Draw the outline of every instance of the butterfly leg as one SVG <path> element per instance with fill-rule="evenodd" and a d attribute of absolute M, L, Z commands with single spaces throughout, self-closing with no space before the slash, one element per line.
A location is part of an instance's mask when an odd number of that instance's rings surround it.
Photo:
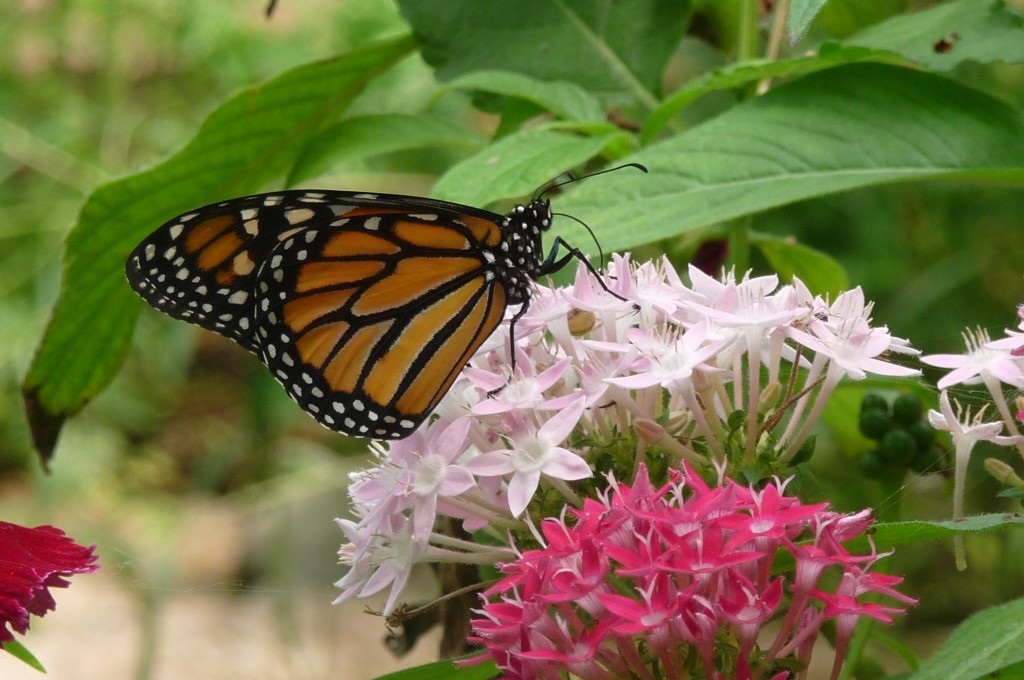
<path fill-rule="evenodd" d="M 553 244 L 547 256 L 541 266 L 541 275 L 550 274 L 563 268 L 571 259 L 577 259 L 586 267 L 605 291 L 620 300 L 627 302 L 629 301 L 625 298 L 608 288 L 599 272 L 581 250 L 569 244 L 560 237 L 555 237 Z M 558 253 L 559 246 L 567 252 L 559 258 Z"/>
<path fill-rule="evenodd" d="M 517 321 L 524 316 L 529 308 L 529 299 L 527 299 L 516 312 L 510 321 L 509 332 L 510 367 L 511 369 L 509 377 L 505 385 L 487 392 L 487 398 L 493 398 L 503 390 L 511 381 L 516 368 L 516 359 L 515 350 L 516 346 L 515 333 L 515 329 Z"/>

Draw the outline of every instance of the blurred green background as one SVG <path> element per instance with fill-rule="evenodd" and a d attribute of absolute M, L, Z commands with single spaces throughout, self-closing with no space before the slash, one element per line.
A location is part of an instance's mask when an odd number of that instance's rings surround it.
<path fill-rule="evenodd" d="M 330 605 L 340 535 L 330 522 L 345 511 L 346 473 L 362 465 L 367 445 L 324 431 L 290 402 L 254 359 L 228 341 L 145 310 L 140 319 L 132 353 L 118 380 L 65 427 L 49 475 L 43 475 L 30 443 L 18 389 L 58 291 L 62 242 L 88 192 L 99 184 L 156 162 L 184 144 L 213 107 L 237 90 L 309 60 L 324 58 L 407 29 L 394 5 L 382 0 L 283 0 L 268 20 L 265 0 L 3 0 L 0 10 L 0 255 L 0 518 L 25 524 L 55 523 L 83 542 L 100 544 L 102 573 L 78 578 L 70 592 L 58 592 L 58 614 L 36 621 L 26 642 L 57 678 L 162 677 L 238 677 L 367 677 L 399 665 L 378 644 L 384 624 Z M 962 327 L 980 325 L 997 334 L 1016 323 L 1014 307 L 1024 299 L 1024 240 L 1020 239 L 1024 197 L 1018 188 L 931 183 L 866 189 L 789 206 L 757 216 L 758 228 L 795 237 L 838 258 L 876 304 L 874 318 L 927 353 L 960 351 Z M 928 546 L 901 554 L 893 570 L 908 573 L 916 596 L 929 595 L 909 619 L 925 639 L 930 625 L 956 622 L 970 611 L 1024 592 L 1024 545 L 1004 535 L 967 540 L 972 572 L 950 578 L 949 546 Z M 415 54 L 365 95 L 378 109 L 412 113 L 426 106 L 435 85 L 430 69 Z M 834 450 L 817 467 L 824 487 L 839 482 L 845 494 L 832 500 L 843 510 L 892 501 L 881 488 L 858 477 L 856 465 Z M 964 66 L 952 76 L 1022 107 L 1024 74 L 1019 66 Z M 941 478 L 909 481 L 905 515 L 947 517 L 950 505 Z M 352 166 L 347 188 L 428 192 L 430 175 L 379 175 L 370 166 Z M 686 42 L 668 72 L 675 78 L 706 69 L 713 56 L 697 42 Z M 969 479 L 977 511 L 1012 507 L 990 501 L 996 487 L 976 468 Z M 0 657 L 2 677 L 35 677 L 16 662 Z M 718 111 L 711 100 L 694 109 L 709 117 Z M 81 664 L 84 655 L 114 666 Z M 934 564 L 943 564 L 943 580 L 935 578 Z M 481 130 L 495 123 L 480 114 Z"/>

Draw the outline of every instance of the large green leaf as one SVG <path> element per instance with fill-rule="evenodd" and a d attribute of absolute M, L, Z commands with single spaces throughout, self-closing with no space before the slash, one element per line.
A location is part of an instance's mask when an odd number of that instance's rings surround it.
<path fill-rule="evenodd" d="M 255 191 L 286 172 L 307 140 L 333 121 L 371 79 L 413 50 L 412 38 L 402 37 L 321 62 L 301 66 L 263 84 L 238 93 L 211 114 L 192 141 L 170 159 L 142 173 L 100 186 L 87 200 L 67 241 L 60 297 L 24 384 L 26 404 L 37 446 L 45 456 L 52 452 L 62 419 L 79 408 L 109 382 L 123 361 L 140 304 L 125 282 L 123 268 L 128 253 L 145 235 L 174 215 L 215 200 Z"/>
<path fill-rule="evenodd" d="M 948 71 L 965 61 L 1019 63 L 1024 62 L 1024 22 L 1020 14 L 1009 9 L 1001 1 L 959 0 L 955 2 L 942 3 L 923 11 L 898 15 L 858 33 L 848 39 L 847 43 L 871 48 L 895 51 L 933 71 Z"/>
<path fill-rule="evenodd" d="M 462 147 L 475 150 L 486 145 L 487 139 L 462 125 L 446 119 L 427 115 L 381 114 L 348 118 L 330 127 L 310 141 L 289 175 L 287 185 L 291 186 L 327 174 L 345 162 L 391 152 L 434 147 Z"/>
<path fill-rule="evenodd" d="M 827 254 L 790 240 L 756 233 L 752 239 L 752 244 L 761 251 L 773 269 L 785 281 L 797 276 L 813 293 L 835 295 L 849 288 L 849 281 L 843 266 Z"/>
<path fill-rule="evenodd" d="M 887 65 L 855 64 L 816 73 L 783 85 L 675 138 L 653 145 L 625 160 L 647 164 L 651 174 L 615 173 L 580 182 L 558 202 L 557 208 L 589 223 L 607 250 L 625 249 L 722 221 L 808 198 L 875 184 L 933 178 L 1024 181 L 1024 117 L 1010 106 L 983 93 L 929 73 Z M 559 220 L 554 230 L 572 243 L 586 247 L 585 231 L 566 220 Z"/>
<path fill-rule="evenodd" d="M 605 118 L 604 111 L 597 99 L 577 84 L 567 81 L 543 81 L 510 71 L 473 71 L 452 81 L 449 88 L 481 91 L 519 98 L 530 102 L 568 121 L 591 122 L 603 122 Z"/>
<path fill-rule="evenodd" d="M 543 80 L 569 80 L 608 100 L 621 100 L 624 95 L 649 109 L 655 106 L 664 69 L 684 33 L 690 5 L 684 0 L 495 0 L 397 0 L 400 8 L 420 40 L 424 59 L 436 68 L 439 79 L 448 80 L 469 72 L 486 69 L 513 71 Z"/>
<path fill-rule="evenodd" d="M 615 139 L 615 134 L 586 137 L 553 130 L 536 129 L 519 132 L 506 137 L 453 167 L 435 183 L 432 194 L 440 199 L 482 207 L 503 199 L 528 196 L 547 181 L 597 155 Z"/>
<path fill-rule="evenodd" d="M 730 64 L 704 74 L 674 92 L 653 111 L 644 124 L 641 136 L 642 143 L 648 143 L 680 112 L 696 100 L 709 93 L 726 89 L 740 88 L 765 79 L 782 78 L 792 78 L 848 64 L 863 62 L 892 63 L 902 61 L 902 57 L 896 53 L 826 42 L 813 56 L 802 56 L 784 60 L 769 60 L 747 61 Z"/>
<path fill-rule="evenodd" d="M 1007 603 L 991 607 L 972 615 L 957 628 L 940 648 L 913 673 L 905 676 L 906 680 L 972 680 L 983 677 L 998 678 L 1020 678 L 1020 665 L 1024 660 L 1024 599 L 1018 599 Z M 997 673 L 1011 666 L 1016 666 L 1014 674 Z"/>

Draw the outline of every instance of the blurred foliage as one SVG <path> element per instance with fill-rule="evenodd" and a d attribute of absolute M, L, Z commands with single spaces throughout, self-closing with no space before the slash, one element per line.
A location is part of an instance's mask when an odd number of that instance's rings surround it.
<path fill-rule="evenodd" d="M 9 0 L 0 24 L 0 213 L 0 489 L 0 507 L 11 521 L 50 521 L 63 513 L 84 524 L 131 581 L 180 585 L 191 578 L 171 554 L 191 521 L 180 512 L 198 499 L 217 499 L 240 512 L 234 528 L 241 544 L 219 577 L 304 579 L 323 584 L 333 576 L 331 518 L 343 512 L 345 472 L 359 465 L 366 444 L 332 435 L 301 414 L 253 359 L 231 342 L 148 312 L 141 315 L 124 368 L 109 387 L 65 427 L 50 478 L 41 476 L 23 416 L 19 389 L 59 291 L 62 243 L 88 196 L 97 186 L 153 165 L 187 144 L 210 112 L 233 94 L 300 65 L 332 57 L 405 32 L 415 20 L 425 59 L 444 59 L 443 76 L 463 76 L 442 89 L 417 52 L 374 80 L 298 166 L 300 178 L 333 186 L 425 194 L 446 169 L 463 162 L 461 173 L 440 181 L 440 189 L 490 202 L 529 192 L 537 182 L 531 174 L 498 188 L 466 182 L 486 165 L 497 144 L 565 144 L 573 163 L 624 157 L 641 149 L 640 127 L 651 110 L 691 86 L 693 98 L 666 113 L 663 128 L 643 130 L 644 139 L 663 140 L 737 110 L 762 77 L 811 74 L 824 64 L 800 64 L 799 56 L 824 40 L 850 36 L 906 9 L 903 3 L 833 2 L 795 46 L 783 40 L 781 57 L 783 72 L 728 70 L 743 46 L 737 2 L 705 2 L 652 4 L 667 17 L 658 36 L 687 31 L 683 41 L 659 41 L 631 62 L 643 77 L 632 81 L 589 56 L 567 49 L 562 69 L 584 68 L 585 88 L 532 89 L 507 76 L 479 77 L 482 69 L 501 67 L 507 53 L 472 43 L 473 25 L 450 21 L 441 2 L 401 2 L 402 9 L 378 0 L 282 0 L 268 19 L 265 0 Z M 1024 299 L 1024 244 L 1019 236 L 1024 197 L 1018 180 L 988 177 L 981 181 L 884 184 L 770 203 L 746 216 L 769 244 L 797 241 L 839 262 L 849 280 L 876 302 L 873 317 L 926 352 L 960 352 L 962 327 L 979 325 L 997 332 L 1016 323 L 1013 307 Z M 908 575 L 921 601 L 910 621 L 957 622 L 967 613 L 1017 594 L 1024 579 L 1024 544 L 1014 531 L 968 540 L 974 577 L 951 589 L 933 565 L 951 563 L 948 544 L 934 543 L 897 553 L 895 569 Z M 839 509 L 873 508 L 926 519 L 949 516 L 944 478 L 911 479 L 909 487 L 861 479 L 855 459 L 866 447 L 838 423 L 819 445 L 807 489 L 825 489 Z M 586 203 L 588 196 L 628 206 L 653 181 L 619 177 L 599 179 L 575 193 L 588 222 L 611 243 L 622 234 L 634 238 L 638 257 L 666 253 L 681 267 L 706 240 L 729 233 L 723 216 L 688 231 L 660 219 L 661 241 L 647 245 L 627 223 Z M 943 77 L 1024 109 L 1024 70 L 1020 64 L 961 59 Z M 452 137 L 441 149 L 424 140 L 386 147 L 400 132 L 379 135 L 380 155 L 355 152 L 345 133 L 362 125 L 408 125 L 393 114 L 429 116 Z M 969 511 L 1016 508 L 991 499 L 999 488 L 980 470 L 982 455 L 975 455 Z M 607 44 L 625 56 L 649 26 L 626 24 L 604 33 Z M 782 261 L 776 250 L 754 248 L 750 265 L 762 273 Z M 830 261 L 793 256 L 835 282 Z M 546 72 L 541 59 L 523 71 L 534 78 L 567 77 Z M 855 386 L 845 403 L 854 418 L 864 386 Z M 539 40 L 557 39 L 559 31 L 545 24 Z M 547 110 L 546 128 L 537 131 L 536 118 Z M 849 48 L 836 57 L 857 66 Z M 863 43 L 876 49 L 885 32 Z M 124 226 L 147 232 L 156 224 Z M 467 134 L 451 133 L 452 120 Z"/>

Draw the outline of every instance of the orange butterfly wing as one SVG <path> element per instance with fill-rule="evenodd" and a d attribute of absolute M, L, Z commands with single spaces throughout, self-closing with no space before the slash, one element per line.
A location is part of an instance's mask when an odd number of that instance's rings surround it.
<path fill-rule="evenodd" d="M 499 324 L 508 304 L 525 301 L 521 276 L 509 285 L 507 272 L 519 270 L 500 259 L 506 250 L 500 215 L 426 198 L 324 191 L 320 192 L 280 192 L 236 199 L 199 209 L 168 222 L 137 247 L 125 266 L 130 284 L 145 299 L 163 312 L 225 335 L 256 353 L 298 404 L 329 429 L 356 435 L 391 439 L 407 436 L 430 414 L 468 360 Z"/>

